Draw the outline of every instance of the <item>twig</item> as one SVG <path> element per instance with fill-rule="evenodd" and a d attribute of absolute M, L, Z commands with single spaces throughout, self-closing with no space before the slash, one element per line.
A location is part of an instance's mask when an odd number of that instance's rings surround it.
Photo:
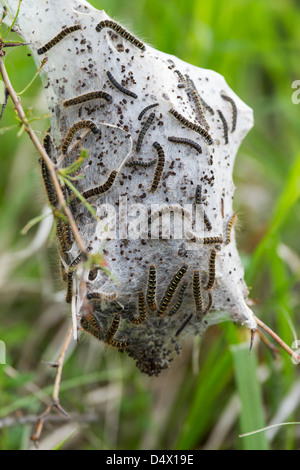
<path fill-rule="evenodd" d="M 0 57 L 0 72 L 7 90 L 15 106 L 15 109 L 25 129 L 39 153 L 45 162 L 50 173 L 60 206 L 68 219 L 75 240 L 76 240 L 79 250 L 83 253 L 87 254 L 85 245 L 80 235 L 72 214 L 66 203 L 64 196 L 57 177 L 55 164 L 52 161 L 41 144 L 31 127 L 27 119 L 19 98 L 14 90 L 7 73 L 2 57 Z"/>
<path fill-rule="evenodd" d="M 35 424 L 40 418 L 40 416 L 34 415 L 25 415 L 23 416 L 8 416 L 0 419 L 0 429 L 21 425 Z M 72 421 L 83 422 L 85 423 L 90 422 L 97 422 L 100 416 L 94 413 L 84 415 L 76 414 L 71 416 Z M 44 416 L 44 423 L 47 422 L 56 423 L 58 424 L 66 422 L 66 417 L 60 415 L 48 414 Z"/>
<path fill-rule="evenodd" d="M 255 316 L 254 317 L 254 318 L 258 325 L 272 337 L 289 355 L 299 364 L 300 362 L 300 356 L 297 355 L 280 337 L 270 328 L 266 325 L 259 319 Z"/>
<path fill-rule="evenodd" d="M 31 439 L 34 443 L 35 447 L 38 448 L 38 444 L 44 425 L 45 420 L 46 420 L 51 412 L 53 407 L 59 410 L 65 417 L 69 419 L 70 415 L 66 412 L 60 404 L 59 398 L 59 394 L 62 372 L 65 356 L 68 347 L 72 336 L 73 327 L 71 325 L 67 334 L 61 351 L 57 361 L 55 364 L 56 370 L 57 368 L 52 397 L 52 403 L 48 405 L 44 411 L 36 420 L 35 432 L 32 434 Z"/>

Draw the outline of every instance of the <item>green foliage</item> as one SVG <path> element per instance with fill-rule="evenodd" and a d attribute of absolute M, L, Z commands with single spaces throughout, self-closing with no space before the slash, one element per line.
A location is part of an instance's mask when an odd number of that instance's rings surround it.
<path fill-rule="evenodd" d="M 255 314 L 272 327 L 289 346 L 299 333 L 300 273 L 299 230 L 300 208 L 299 106 L 292 103 L 292 82 L 299 79 L 300 10 L 297 0 L 209 0 L 164 0 L 92 0 L 94 6 L 105 11 L 155 47 L 201 67 L 213 69 L 223 75 L 231 88 L 254 110 L 255 126 L 245 140 L 237 157 L 234 178 L 237 189 L 235 199 L 240 225 L 237 237 L 252 297 L 260 302 L 253 307 Z M 299 426 L 282 426 L 270 442 L 264 433 L 241 439 L 239 434 L 253 431 L 269 423 L 298 379 L 296 367 L 284 352 L 278 364 L 260 343 L 256 343 L 250 357 L 245 349 L 236 346 L 232 354 L 229 346 L 249 340 L 249 332 L 229 323 L 210 328 L 201 343 L 200 356 L 196 357 L 197 347 L 187 343 L 180 358 L 159 378 L 144 377 L 135 368 L 132 360 L 106 347 L 84 340 L 72 345 L 63 372 L 61 403 L 69 413 L 94 414 L 98 419 L 78 427 L 75 438 L 69 432 L 59 442 L 53 441 L 52 448 L 61 448 L 99 449 L 103 448 L 126 449 L 151 448 L 188 449 L 209 448 L 209 443 L 219 449 L 299 449 Z M 24 251 L 36 236 L 38 225 L 24 235 L 20 231 L 30 220 L 40 216 L 46 199 L 42 185 L 37 153 L 27 135 L 18 133 L 20 127 L 10 99 L 0 127 L 0 228 L 0 288 L 1 294 L 0 337 L 7 345 L 7 366 L 0 365 L 0 418 L 41 413 L 44 409 L 44 400 L 51 394 L 55 371 L 41 361 L 56 361 L 70 316 L 68 308 L 61 300 L 64 296 L 53 236 L 28 257 Z M 37 71 L 28 47 L 7 48 L 5 64 L 16 91 L 25 89 Z M 42 138 L 49 125 L 41 84 L 38 77 L 22 96 L 22 102 L 36 132 Z M 32 425 L 0 428 L 0 449 L 28 448 Z M 224 434 L 219 430 L 231 402 L 234 415 Z M 299 421 L 299 406 L 295 400 L 292 414 L 284 417 L 285 421 Z M 45 435 L 54 437 L 56 426 L 45 426 Z M 257 370 L 264 370 L 265 380 L 258 379 Z M 20 40 L 15 34 L 10 33 L 5 40 Z M 237 397 L 241 408 L 233 406 Z M 200 372 L 194 374 L 196 362 Z"/>

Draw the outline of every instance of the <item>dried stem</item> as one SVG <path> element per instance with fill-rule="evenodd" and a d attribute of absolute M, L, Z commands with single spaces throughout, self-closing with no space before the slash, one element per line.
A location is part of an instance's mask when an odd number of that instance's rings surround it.
<path fill-rule="evenodd" d="M 255 320 L 259 326 L 271 336 L 287 353 L 299 363 L 300 363 L 300 356 L 297 355 L 281 338 L 270 328 L 266 325 L 259 319 L 255 316 L 254 315 Z"/>
<path fill-rule="evenodd" d="M 60 404 L 59 398 L 59 394 L 62 372 L 65 356 L 66 352 L 71 340 L 72 336 L 73 329 L 72 325 L 71 325 L 65 339 L 64 343 L 57 361 L 55 364 L 52 364 L 52 367 L 56 367 L 57 369 L 52 397 L 52 403 L 48 405 L 44 411 L 37 419 L 34 433 L 31 437 L 31 439 L 34 443 L 35 447 L 38 448 L 38 443 L 43 429 L 44 423 L 48 416 L 51 412 L 53 407 L 57 408 L 66 418 L 70 418 L 70 416 L 63 408 Z"/>
<path fill-rule="evenodd" d="M 54 187 L 57 195 L 58 201 L 66 216 L 70 225 L 74 238 L 76 241 L 80 252 L 87 254 L 85 244 L 80 235 L 72 214 L 66 203 L 62 190 L 57 177 L 55 164 L 51 160 L 32 129 L 27 119 L 19 98 L 14 90 L 7 73 L 2 57 L 0 57 L 0 70 L 6 89 L 10 96 L 15 106 L 15 109 L 25 129 L 39 153 L 46 164 L 51 175 Z"/>

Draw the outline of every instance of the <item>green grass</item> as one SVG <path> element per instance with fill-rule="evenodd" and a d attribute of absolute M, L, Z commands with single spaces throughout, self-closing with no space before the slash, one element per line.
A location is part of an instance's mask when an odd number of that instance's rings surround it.
<path fill-rule="evenodd" d="M 201 67 L 213 69 L 223 75 L 231 88 L 254 110 L 255 125 L 239 149 L 234 172 L 234 180 L 237 187 L 234 204 L 239 216 L 238 243 L 252 297 L 259 302 L 253 307 L 255 314 L 271 327 L 290 345 L 299 334 L 300 274 L 299 228 L 300 224 L 300 138 L 299 131 L 300 105 L 292 104 L 292 81 L 300 79 L 300 12 L 298 1 L 266 0 L 212 0 L 208 2 L 197 0 L 125 0 L 93 0 L 92 4 L 126 25 L 136 34 L 157 48 Z M 160 378 L 148 378 L 140 374 L 130 359 L 93 343 L 83 342 L 72 347 L 63 371 L 61 401 L 66 411 L 87 415 L 92 412 L 99 417 L 98 421 L 81 426 L 73 436 L 66 435 L 61 449 L 141 449 L 200 449 L 215 441 L 216 449 L 259 449 L 290 450 L 299 448 L 299 425 L 281 426 L 272 442 L 268 441 L 266 432 L 239 439 L 239 435 L 266 426 L 277 412 L 289 391 L 299 378 L 299 370 L 284 352 L 278 364 L 258 341 L 250 357 L 244 343 L 249 340 L 249 332 L 229 322 L 209 329 L 201 343 L 199 358 L 193 342 L 187 342 L 182 355 Z M 28 221 L 41 214 L 45 198 L 37 161 L 38 155 L 26 135 L 17 137 L 18 127 L 10 100 L 0 125 L 0 259 L 0 338 L 7 344 L 7 363 L 16 373 L 0 365 L 0 418 L 38 413 L 44 410 L 43 399 L 51 393 L 55 371 L 41 362 L 55 360 L 70 317 L 68 307 L 56 297 L 62 288 L 53 234 L 46 243 L 30 256 L 22 259 L 15 255 L 28 246 L 39 228 L 35 226 L 24 237 L 20 232 Z M 5 62 L 15 89 L 19 91 L 25 88 L 37 71 L 28 47 L 8 51 Z M 28 449 L 32 425 L 0 428 L 0 449 Z M 22 97 L 23 106 L 37 116 L 47 113 L 38 78 Z M 32 123 L 39 136 L 48 126 L 48 117 Z M 300 421 L 300 407 L 296 402 L 291 416 L 285 416 L 284 421 Z M 55 425 L 45 426 L 44 436 L 55 435 Z M 233 402 L 233 418 L 222 421 Z M 263 371 L 265 380 L 259 379 L 258 371 Z M 39 388 L 32 393 L 32 384 Z M 225 432 L 220 430 L 225 421 Z"/>

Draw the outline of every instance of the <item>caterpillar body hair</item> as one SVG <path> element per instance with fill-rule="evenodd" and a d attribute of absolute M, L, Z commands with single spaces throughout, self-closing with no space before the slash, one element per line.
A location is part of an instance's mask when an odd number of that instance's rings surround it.
<path fill-rule="evenodd" d="M 180 308 L 183 302 L 184 296 L 185 291 L 188 284 L 187 282 L 184 282 L 181 287 L 177 298 L 176 303 L 168 315 L 171 316 L 175 315 Z"/>
<path fill-rule="evenodd" d="M 85 199 L 87 199 L 91 197 L 100 195 L 108 191 L 112 186 L 118 174 L 117 170 L 113 170 L 104 184 L 95 188 L 89 190 L 84 192 L 82 195 Z"/>
<path fill-rule="evenodd" d="M 160 304 L 158 312 L 159 315 L 164 315 L 164 314 L 170 303 L 181 280 L 186 273 L 188 269 L 188 265 L 184 264 L 175 275 L 172 279 Z"/>
<path fill-rule="evenodd" d="M 92 100 L 99 99 L 103 99 L 108 102 L 106 103 L 111 103 L 112 101 L 112 96 L 109 94 L 103 91 L 93 91 L 95 92 L 90 92 L 64 101 L 63 104 L 64 107 L 68 107 L 72 106 Z"/>
<path fill-rule="evenodd" d="M 137 99 L 138 97 L 135 93 L 127 89 L 120 84 L 113 76 L 110 71 L 108 71 L 106 72 L 109 79 L 113 86 L 117 89 L 122 93 L 133 98 Z"/>
<path fill-rule="evenodd" d="M 200 283 L 200 273 L 198 270 L 193 272 L 193 292 L 196 309 L 197 313 L 199 311 L 202 311 L 202 299 Z"/>
<path fill-rule="evenodd" d="M 144 124 L 139 134 L 136 147 L 136 152 L 140 152 L 143 140 L 147 131 L 152 123 L 155 117 L 155 113 L 151 113 L 150 115 Z"/>
<path fill-rule="evenodd" d="M 133 318 L 132 321 L 132 323 L 137 324 L 139 324 L 145 321 L 146 317 L 146 307 L 145 303 L 144 294 L 143 292 L 138 292 L 138 307 L 139 315 L 137 318 Z"/>
<path fill-rule="evenodd" d="M 191 320 L 193 316 L 193 314 L 190 314 L 184 321 L 177 331 L 176 330 L 175 337 L 179 336 L 179 335 Z"/>
<path fill-rule="evenodd" d="M 236 128 L 237 118 L 237 107 L 234 100 L 230 97 L 224 94 L 221 94 L 221 96 L 224 100 L 229 101 L 232 107 L 232 125 L 231 132 L 234 132 Z"/>
<path fill-rule="evenodd" d="M 81 25 L 76 25 L 68 27 L 65 28 L 57 35 L 42 47 L 37 50 L 37 54 L 39 55 L 43 54 L 58 43 L 66 36 L 71 33 L 82 29 Z"/>
<path fill-rule="evenodd" d="M 204 138 L 208 145 L 212 145 L 213 144 L 213 140 L 209 133 L 203 128 L 196 124 L 195 124 L 187 119 L 182 115 L 178 112 L 172 108 L 168 112 L 173 115 L 177 120 L 190 129 L 196 132 L 202 136 Z"/>
<path fill-rule="evenodd" d="M 136 161 L 132 161 L 125 164 L 125 166 L 130 167 L 135 167 L 148 168 L 152 166 L 157 163 L 157 160 L 155 159 L 148 162 Z"/>
<path fill-rule="evenodd" d="M 142 118 L 147 111 L 153 108 L 158 106 L 159 104 L 160 103 L 155 103 L 153 104 L 152 104 L 144 108 L 140 113 L 138 117 L 138 119 L 140 122 Z"/>
<path fill-rule="evenodd" d="M 223 132 L 224 132 L 223 136 L 225 141 L 225 144 L 228 144 L 228 127 L 227 122 L 222 112 L 218 109 L 217 112 L 222 122 L 223 128 Z"/>
<path fill-rule="evenodd" d="M 99 32 L 104 28 L 108 28 L 112 29 L 118 33 L 119 35 L 123 37 L 144 52 L 146 48 L 144 44 L 134 36 L 124 29 L 122 26 L 115 22 L 111 20 L 105 20 L 100 22 L 99 22 L 96 27 L 96 31 Z"/>
<path fill-rule="evenodd" d="M 83 120 L 74 124 L 69 130 L 67 136 L 63 142 L 62 146 L 62 150 L 63 154 L 66 154 L 69 146 L 74 135 L 78 130 L 85 128 L 89 128 L 94 134 L 98 134 L 99 133 L 99 129 L 97 127 L 92 121 L 88 120 Z"/>
<path fill-rule="evenodd" d="M 149 309 L 153 311 L 157 309 L 156 300 L 156 281 L 157 283 L 156 276 L 156 267 L 152 264 L 149 268 L 148 280 L 147 295 L 147 304 Z"/>
<path fill-rule="evenodd" d="M 159 185 L 163 171 L 165 163 L 165 156 L 164 151 L 162 147 L 158 142 L 154 142 L 152 146 L 156 149 L 158 156 L 158 160 L 153 179 L 152 185 L 150 189 L 150 192 L 155 192 Z"/>
<path fill-rule="evenodd" d="M 233 214 L 230 219 L 227 225 L 227 231 L 226 229 L 227 237 L 225 243 L 225 245 L 229 244 L 231 241 L 231 231 L 234 223 L 236 219 L 236 213 L 233 213 Z"/>
<path fill-rule="evenodd" d="M 187 145 L 195 149 L 200 154 L 202 153 L 202 149 L 200 145 L 192 140 L 191 139 L 175 137 L 176 136 L 171 136 L 167 138 L 170 142 L 182 144 Z"/>
<path fill-rule="evenodd" d="M 215 278 L 215 268 L 216 250 L 214 249 L 212 250 L 211 250 L 209 262 L 209 275 L 207 284 L 205 288 L 206 290 L 210 290 L 214 286 Z"/>

